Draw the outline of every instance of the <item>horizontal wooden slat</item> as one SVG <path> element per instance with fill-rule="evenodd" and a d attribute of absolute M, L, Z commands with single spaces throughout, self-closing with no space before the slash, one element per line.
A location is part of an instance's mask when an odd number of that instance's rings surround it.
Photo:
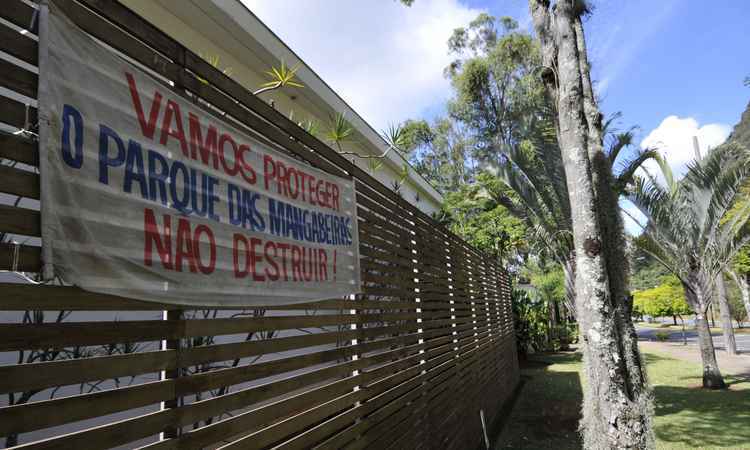
<path fill-rule="evenodd" d="M 58 450 L 101 449 L 116 447 L 159 433 L 175 420 L 176 410 L 168 409 L 117 421 L 79 431 L 26 444 L 22 448 L 26 450 Z"/>
<path fill-rule="evenodd" d="M 29 139 L 25 138 L 20 135 L 8 134 L 0 132 L 0 158 L 7 159 L 38 167 L 39 161 L 37 144 Z"/>
<path fill-rule="evenodd" d="M 96 417 L 153 404 L 174 397 L 175 379 L 113 389 L 81 395 L 77 395 L 8 407 L 0 408 L 0 436 L 6 436 L 11 433 L 25 432 Z M 64 410 L 64 414 L 59 413 Z"/>
<path fill-rule="evenodd" d="M 0 50 L 29 64 L 36 66 L 38 61 L 38 50 L 37 42 L 28 36 L 1 24 L 0 25 Z"/>
<path fill-rule="evenodd" d="M 0 291 L 6 294 L 0 300 L 0 310 L 16 311 L 33 310 L 42 310 L 53 311 L 57 310 L 76 311 L 160 311 L 174 308 L 187 310 L 198 309 L 237 310 L 238 306 L 223 306 L 209 305 L 201 306 L 171 305 L 155 302 L 140 301 L 117 296 L 88 292 L 75 287 L 23 285 L 0 283 Z M 248 310 L 260 309 L 271 310 L 351 310 L 403 310 L 416 308 L 415 303 L 399 301 L 333 300 L 322 301 L 289 305 L 270 305 L 262 307 L 256 306 L 248 307 Z M 0 269 L 2 269 L 2 252 L 0 248 Z"/>
<path fill-rule="evenodd" d="M 19 0 L 7 0 L 3 2 L 3 8 L 0 8 L 0 17 L 12 23 L 20 28 L 36 32 L 38 26 L 38 22 L 32 23 L 32 19 L 35 11 L 35 9 L 27 4 Z"/>
<path fill-rule="evenodd" d="M 41 234 L 40 215 L 39 211 L 6 205 L 0 205 L 0 232 L 3 232 L 35 237 L 39 237 Z"/>
<path fill-rule="evenodd" d="M 89 322 L 30 324 L 0 324 L 0 351 L 14 351 L 23 349 L 54 348 L 95 345 L 119 342 L 138 342 L 199 336 L 210 336 L 226 334 L 236 334 L 263 331 L 351 324 L 356 324 L 417 319 L 414 313 L 396 313 L 392 314 L 343 315 L 335 314 L 308 316 L 294 316 L 192 320 Z"/>
<path fill-rule="evenodd" d="M 35 173 L 18 169 L 10 166 L 0 165 L 0 192 L 33 199 L 39 199 L 40 192 L 39 175 Z"/>
<path fill-rule="evenodd" d="M 18 392 L 38 390 L 54 387 L 149 373 L 175 368 L 177 364 L 177 356 L 175 350 L 166 350 L 74 359 L 6 366 L 0 366 L 0 393 Z"/>
<path fill-rule="evenodd" d="M 183 436 L 180 440 L 182 445 L 193 447 L 206 445 L 218 441 L 217 436 L 232 436 L 252 428 L 262 426 L 264 422 L 283 415 L 307 409 L 316 403 L 320 403 L 323 399 L 335 397 L 336 393 L 340 395 L 357 385 L 365 383 L 369 380 L 378 378 L 380 374 L 386 373 L 393 368 L 407 366 L 412 361 L 418 362 L 418 358 L 422 356 L 418 353 L 413 357 L 399 360 L 386 366 L 348 378 L 273 404 L 267 408 L 251 411 L 226 420 L 216 424 Z M 397 380 L 407 379 L 407 374 L 416 373 L 424 369 L 419 365 L 415 365 L 412 369 L 407 369 L 393 376 Z M 360 391 L 365 396 L 369 389 Z M 274 434 L 263 433 L 266 438 Z"/>
<path fill-rule="evenodd" d="M 128 409 L 144 406 L 173 397 L 178 389 L 177 384 L 182 384 L 186 378 L 182 378 L 175 380 L 169 380 L 81 395 L 45 401 L 5 408 L 0 408 L 0 437 L 10 431 L 20 432 L 53 426 Z M 343 373 L 351 372 L 355 367 L 362 367 L 366 366 L 366 361 L 362 361 L 353 367 L 343 367 Z M 66 411 L 65 415 L 55 414 L 60 410 Z M 310 376 L 306 376 L 306 381 L 311 382 Z M 324 369 L 320 374 L 327 373 Z M 323 376 L 329 377 L 333 374 Z"/>
<path fill-rule="evenodd" d="M 0 96 L 0 122 L 5 123 L 17 128 L 23 129 L 37 125 L 38 118 L 37 109 L 32 106 L 28 106 L 22 103 L 7 97 Z"/>
<path fill-rule="evenodd" d="M 36 98 L 37 94 L 38 76 L 34 73 L 23 68 L 4 59 L 0 59 L 0 74 L 3 74 L 0 78 L 0 86 L 4 87 L 30 98 Z"/>
<path fill-rule="evenodd" d="M 0 270 L 13 270 L 23 272 L 38 272 L 41 268 L 41 249 L 38 247 L 9 243 L 0 243 Z M 3 221 L 0 217 L 0 223 Z"/>

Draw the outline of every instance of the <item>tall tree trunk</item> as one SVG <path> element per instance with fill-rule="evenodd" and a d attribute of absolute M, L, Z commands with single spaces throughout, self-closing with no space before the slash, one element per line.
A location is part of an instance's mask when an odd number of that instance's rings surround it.
<path fill-rule="evenodd" d="M 729 271 L 730 274 L 738 286 L 740 291 L 742 300 L 747 316 L 747 320 L 750 321 L 750 282 L 748 279 L 750 275 L 746 274 L 739 274 L 733 271 Z"/>
<path fill-rule="evenodd" d="M 575 24 L 578 16 L 574 0 L 559 0 L 551 12 L 548 0 L 529 0 L 530 8 L 536 30 L 542 45 L 543 62 L 545 69 L 542 74 L 548 91 L 556 103 L 558 116 L 557 127 L 572 212 L 572 222 L 576 259 L 576 272 L 575 283 L 577 317 L 583 342 L 583 350 L 587 379 L 581 425 L 585 449 L 648 448 L 653 446 L 650 416 L 650 397 L 644 388 L 645 378 L 639 364 L 633 365 L 632 344 L 628 342 L 629 332 L 623 328 L 621 304 L 611 291 L 611 281 L 606 258 L 611 252 L 606 246 L 619 244 L 607 239 L 603 232 L 600 210 L 607 207 L 608 198 L 597 198 L 588 146 L 591 140 L 585 113 L 583 84 Z M 614 284 L 623 283 L 619 278 Z"/>
<path fill-rule="evenodd" d="M 706 315 L 709 305 L 708 301 L 710 298 L 700 283 L 694 281 L 698 278 L 694 272 L 689 277 L 694 283 L 685 286 L 685 294 L 688 303 L 695 312 L 695 319 L 701 356 L 703 371 L 703 377 L 702 382 L 704 388 L 715 389 L 724 389 L 726 385 L 720 372 L 716 358 L 715 351 L 707 317 Z"/>
<path fill-rule="evenodd" d="M 703 387 L 713 389 L 724 389 L 726 386 L 718 366 L 716 359 L 715 350 L 708 323 L 704 312 L 696 315 L 696 326 L 698 333 L 703 369 Z"/>
<path fill-rule="evenodd" d="M 580 10 L 574 19 L 574 25 L 584 103 L 584 110 L 589 133 L 588 152 L 592 165 L 594 186 L 599 208 L 599 217 L 603 236 L 608 245 L 604 247 L 606 252 L 605 259 L 609 277 L 610 291 L 615 309 L 618 332 L 620 333 L 628 380 L 632 391 L 631 396 L 641 402 L 651 402 L 639 349 L 637 333 L 632 321 L 632 297 L 629 290 L 629 260 L 626 250 L 626 241 L 624 235 L 624 226 L 619 206 L 619 193 L 614 190 L 613 183 L 612 165 L 604 152 L 603 143 L 602 115 L 599 110 L 593 90 L 584 33 Z"/>
<path fill-rule="evenodd" d="M 738 354 L 737 350 L 735 337 L 733 329 L 731 313 L 730 307 L 727 296 L 724 277 L 721 273 L 717 278 L 716 282 L 715 297 L 719 305 L 721 322 L 724 341 L 725 345 L 725 349 L 729 354 L 734 355 Z"/>
<path fill-rule="evenodd" d="M 711 323 L 711 328 L 715 328 L 716 327 L 715 320 L 715 316 L 713 306 L 713 304 L 710 304 L 708 310 L 709 316 Z"/>

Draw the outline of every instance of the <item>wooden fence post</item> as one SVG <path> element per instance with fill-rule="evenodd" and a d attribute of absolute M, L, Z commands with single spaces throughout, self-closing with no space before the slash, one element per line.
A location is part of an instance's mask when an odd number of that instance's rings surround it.
<path fill-rule="evenodd" d="M 179 377 L 182 370 L 179 355 L 182 340 L 178 337 L 177 339 L 168 339 L 162 342 L 162 350 L 175 350 L 179 356 L 176 359 L 177 363 L 174 369 L 162 371 L 161 380 L 175 379 Z M 175 426 L 169 426 L 162 432 L 161 440 L 176 438 L 181 434 L 181 427 Z M 168 310 L 163 312 L 163 319 L 167 321 L 177 321 L 183 319 L 183 314 L 182 310 Z M 171 409 L 179 407 L 179 397 L 175 395 L 175 398 L 162 402 L 162 410 Z"/>

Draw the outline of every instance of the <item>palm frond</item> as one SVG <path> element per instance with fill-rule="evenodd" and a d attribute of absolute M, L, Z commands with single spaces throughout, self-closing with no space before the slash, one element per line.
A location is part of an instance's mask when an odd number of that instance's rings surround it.
<path fill-rule="evenodd" d="M 336 145 L 340 152 L 342 149 L 342 144 L 348 141 L 353 132 L 353 128 L 347 119 L 344 113 L 337 112 L 334 116 L 330 118 L 329 127 L 325 134 L 325 138 L 330 142 Z"/>
<path fill-rule="evenodd" d="M 610 117 L 603 123 L 602 128 L 602 133 L 605 135 L 615 133 L 618 131 L 613 127 L 616 121 L 622 118 L 623 114 L 620 110 L 608 116 Z"/>
<path fill-rule="evenodd" d="M 405 147 L 405 142 L 406 136 L 403 127 L 399 124 L 389 124 L 387 129 L 381 131 L 381 136 L 386 142 L 389 146 L 394 148 L 402 152 Z"/>
<path fill-rule="evenodd" d="M 642 167 L 645 162 L 649 160 L 654 160 L 661 164 L 662 162 L 662 157 L 656 150 L 648 149 L 637 151 L 633 157 L 622 162 L 614 181 L 614 187 L 615 191 L 621 194 L 625 192 L 627 186 L 633 183 L 635 174 L 638 169 Z"/>
<path fill-rule="evenodd" d="M 265 72 L 269 79 L 268 81 L 261 84 L 259 89 L 254 92 L 254 95 L 258 95 L 265 92 L 286 87 L 304 88 L 304 85 L 296 81 L 296 74 L 301 66 L 301 62 L 291 67 L 290 69 L 282 59 L 280 67 L 273 67 L 269 70 Z"/>
<path fill-rule="evenodd" d="M 527 226 L 534 231 L 536 238 L 531 240 L 540 240 L 555 254 L 555 258 L 566 258 L 572 249 L 572 240 L 569 235 L 570 227 L 566 226 L 567 220 L 556 214 L 556 208 L 550 202 L 551 197 L 542 194 L 539 188 L 521 167 L 515 164 L 510 158 L 506 158 L 505 163 L 501 166 L 498 174 L 503 181 L 519 198 L 518 205 L 526 212 L 521 218 L 527 221 Z"/>
<path fill-rule="evenodd" d="M 724 271 L 738 251 L 749 242 L 748 223 L 750 219 L 750 204 L 741 204 L 730 213 L 750 175 L 750 153 L 732 145 L 723 145 L 713 150 L 704 157 L 689 163 L 687 175 L 678 182 L 670 182 L 671 186 L 666 187 L 652 179 L 636 177 L 635 186 L 628 198 L 648 217 L 649 222 L 643 236 L 650 241 L 650 253 L 657 255 L 664 264 L 688 286 L 699 286 L 704 289 L 712 289 L 716 277 Z"/>

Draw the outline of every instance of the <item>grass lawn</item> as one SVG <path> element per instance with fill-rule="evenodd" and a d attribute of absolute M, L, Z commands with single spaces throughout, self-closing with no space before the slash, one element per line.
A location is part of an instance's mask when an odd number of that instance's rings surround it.
<path fill-rule="evenodd" d="M 701 389 L 701 369 L 699 364 L 680 361 L 652 352 L 644 352 L 650 381 L 656 398 L 655 429 L 658 449 L 712 449 L 717 448 L 750 449 L 750 378 L 739 379 L 728 375 L 725 379 L 731 387 L 724 391 L 709 391 Z M 496 445 L 496 449 L 581 449 L 581 443 L 576 430 L 582 396 L 580 371 L 582 366 L 579 353 L 561 353 L 549 355 L 535 355 L 521 371 L 527 381 Z"/>

